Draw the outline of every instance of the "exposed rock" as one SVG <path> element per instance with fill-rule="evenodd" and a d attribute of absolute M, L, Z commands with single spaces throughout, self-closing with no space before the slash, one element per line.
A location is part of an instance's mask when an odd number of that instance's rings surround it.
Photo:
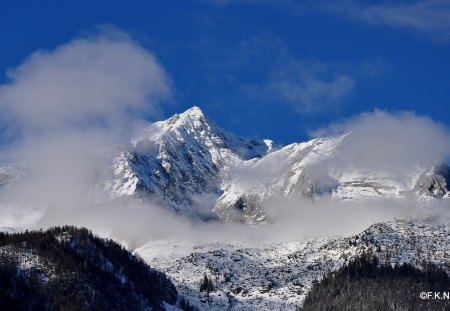
<path fill-rule="evenodd" d="M 434 165 L 431 169 L 421 174 L 414 188 L 414 191 L 417 191 L 419 195 L 422 195 L 434 197 L 441 198 L 447 194 L 450 190 L 450 167 L 443 163 L 439 163 Z"/>

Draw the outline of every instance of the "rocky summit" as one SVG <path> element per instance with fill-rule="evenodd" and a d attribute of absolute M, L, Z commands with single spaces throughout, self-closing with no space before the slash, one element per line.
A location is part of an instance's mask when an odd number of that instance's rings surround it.
<path fill-rule="evenodd" d="M 218 218 L 224 221 L 235 221 L 255 224 L 268 221 L 269 217 L 264 208 L 265 202 L 274 198 L 305 199 L 314 200 L 324 196 L 344 200 L 387 197 L 398 198 L 410 195 L 439 198 L 448 196 L 450 170 L 448 166 L 431 158 L 429 163 L 416 163 L 403 168 L 389 167 L 362 167 L 345 160 L 343 151 L 352 143 L 352 132 L 336 137 L 319 138 L 304 142 L 281 146 L 268 139 L 254 140 L 241 138 L 220 128 L 196 106 L 182 113 L 175 115 L 167 120 L 154 123 L 117 152 L 96 188 L 100 192 L 107 193 L 106 199 L 147 199 L 163 205 L 180 214 L 190 217 L 203 219 Z"/>

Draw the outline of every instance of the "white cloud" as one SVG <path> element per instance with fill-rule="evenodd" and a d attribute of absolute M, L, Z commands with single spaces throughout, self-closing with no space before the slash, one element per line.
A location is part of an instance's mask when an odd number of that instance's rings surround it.
<path fill-rule="evenodd" d="M 170 94 L 170 83 L 166 73 L 151 53 L 144 49 L 125 34 L 115 31 L 108 31 L 89 37 L 76 39 L 53 50 L 35 52 L 19 66 L 8 72 L 9 83 L 0 87 L 0 109 L 3 121 L 11 128 L 25 132 L 25 135 L 38 132 L 58 131 L 72 127 L 103 127 L 112 128 L 125 124 L 138 113 L 152 112 L 156 109 L 160 99 L 167 98 Z"/>
<path fill-rule="evenodd" d="M 159 109 L 164 100 L 170 100 L 171 85 L 167 74 L 155 57 L 127 35 L 119 31 L 110 29 L 91 36 L 76 39 L 52 50 L 35 52 L 18 67 L 9 71 L 9 83 L 0 86 L 0 116 L 2 124 L 6 124 L 5 130 L 14 136 L 11 144 L 2 146 L 0 155 L 4 162 L 27 163 L 32 169 L 31 177 L 1 193 L 1 205 L 8 203 L 26 206 L 45 206 L 50 203 L 60 207 L 78 208 L 85 205 L 89 190 L 113 153 L 112 146 L 123 142 L 144 119 Z"/>
<path fill-rule="evenodd" d="M 228 224 L 207 223 L 194 226 L 189 222 L 154 206 L 136 206 L 132 209 L 127 205 L 94 207 L 85 201 L 92 182 L 107 160 L 101 148 L 115 142 L 115 128 L 125 129 L 139 117 L 138 112 L 149 113 L 161 106 L 161 100 L 171 94 L 170 83 L 166 73 L 151 54 L 125 35 L 102 33 L 93 37 L 77 39 L 54 50 L 37 52 L 10 73 L 10 82 L 0 87 L 0 106 L 4 120 L 9 126 L 22 134 L 21 144 L 15 146 L 11 153 L 14 160 L 32 163 L 35 170 L 31 178 L 10 188 L 1 194 L 0 210 L 2 225 L 45 226 L 68 223 L 86 226 L 110 236 L 126 240 L 131 245 L 139 245 L 149 238 L 169 237 L 202 240 L 206 237 L 221 240 L 238 240 L 244 236 L 250 239 L 288 239 L 311 235 L 329 234 L 347 234 L 361 229 L 373 221 L 385 220 L 404 212 L 403 205 L 394 210 L 388 208 L 395 204 L 385 200 L 363 210 L 354 204 L 344 211 L 337 209 L 334 201 L 269 203 L 277 223 L 257 228 Z M 412 160 L 425 160 L 449 154 L 448 129 L 427 118 L 408 113 L 390 114 L 380 111 L 362 115 L 322 130 L 322 136 L 352 130 L 355 134 L 345 158 L 361 165 L 394 164 Z M 312 111 L 335 104 L 350 94 L 355 80 L 341 68 L 316 62 L 284 59 L 277 63 L 267 81 L 267 94 L 284 99 L 301 111 Z M 39 209 L 39 203 L 52 203 L 50 208 Z M 317 108 L 314 103 L 327 103 Z M 343 209 L 347 203 L 338 203 Z"/>
<path fill-rule="evenodd" d="M 419 116 L 411 112 L 401 112 L 389 113 L 385 111 L 376 110 L 370 113 L 365 113 L 331 125 L 313 132 L 312 136 L 319 137 L 340 135 L 344 133 L 351 132 L 341 149 L 340 157 L 343 163 L 367 169 L 375 169 L 392 168 L 399 171 L 412 165 L 429 165 L 436 161 L 444 160 L 450 156 L 450 130 L 445 126 L 434 121 L 426 116 Z"/>

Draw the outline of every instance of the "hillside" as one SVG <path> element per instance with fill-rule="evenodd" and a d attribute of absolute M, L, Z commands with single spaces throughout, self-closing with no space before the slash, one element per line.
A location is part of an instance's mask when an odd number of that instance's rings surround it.
<path fill-rule="evenodd" d="M 179 241 L 150 242 L 145 246 L 136 250 L 150 265 L 166 273 L 176 286 L 180 294 L 186 297 L 202 311 L 230 310 L 237 311 L 265 311 L 278 310 L 295 311 L 302 305 L 307 294 L 316 280 L 320 280 L 331 271 L 337 271 L 355 258 L 365 253 L 370 253 L 376 256 L 381 264 L 389 266 L 408 264 L 419 269 L 424 269 L 429 264 L 441 267 L 448 273 L 450 269 L 450 259 L 448 253 L 450 246 L 450 233 L 448 226 L 436 224 L 432 221 L 416 219 L 399 219 L 392 221 L 374 224 L 359 234 L 348 237 L 335 237 L 331 236 L 287 241 L 280 243 L 251 243 L 237 242 L 197 243 L 192 247 L 183 246 Z M 205 292 L 200 291 L 200 285 L 205 273 L 213 282 L 214 291 L 207 296 Z"/>
<path fill-rule="evenodd" d="M 53 228 L 46 231 L 28 231 L 16 234 L 0 233 L 0 310 L 165 310 L 165 305 L 177 305 L 177 292 L 173 284 L 161 273 L 150 268 L 139 258 L 132 255 L 117 243 L 94 236 L 89 230 L 66 226 Z"/>
<path fill-rule="evenodd" d="M 418 310 L 450 310 L 450 300 L 443 297 L 444 292 L 450 292 L 450 278 L 446 271 L 432 265 L 427 265 L 422 269 L 418 269 L 409 264 L 398 264 L 394 266 L 380 265 L 379 259 L 368 254 L 362 254 L 335 272 L 330 272 L 319 282 L 314 282 L 311 289 L 306 296 L 302 311 L 365 310 L 390 310 L 395 311 Z M 419 294 L 423 292 L 435 292 L 442 295 L 441 299 L 423 299 Z"/>

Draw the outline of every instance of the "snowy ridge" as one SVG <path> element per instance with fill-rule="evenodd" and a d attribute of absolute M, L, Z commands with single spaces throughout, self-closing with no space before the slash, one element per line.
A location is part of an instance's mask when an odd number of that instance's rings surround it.
<path fill-rule="evenodd" d="M 364 252 L 371 252 L 377 256 L 382 264 L 410 263 L 418 267 L 425 261 L 440 265 L 450 273 L 450 258 L 448 254 L 450 247 L 450 232 L 448 227 L 434 224 L 425 220 L 402 219 L 389 222 L 375 224 L 359 234 L 348 238 L 326 237 L 289 242 L 248 247 L 240 244 L 218 243 L 199 245 L 180 253 L 180 245 L 175 243 L 170 246 L 165 240 L 165 246 L 160 253 L 156 251 L 160 242 L 151 242 L 136 251 L 152 266 L 166 273 L 175 284 L 178 291 L 203 310 L 244 310 L 248 311 L 279 310 L 294 310 L 301 305 L 313 280 L 319 279 L 326 273 L 337 269 L 352 258 Z M 212 279 L 217 290 L 207 295 L 199 290 L 200 282 L 205 272 Z"/>
<path fill-rule="evenodd" d="M 258 141 L 242 139 L 217 127 L 214 122 L 207 118 L 198 107 L 194 107 L 179 115 L 175 115 L 168 120 L 155 123 L 143 131 L 141 135 L 131 140 L 130 144 L 117 154 L 112 164 L 112 179 L 105 178 L 102 182 L 102 188 L 108 192 L 112 198 L 125 197 L 149 197 L 156 202 L 164 204 L 175 210 L 190 216 L 202 216 L 200 212 L 195 211 L 195 200 L 197 195 L 210 195 L 218 197 L 221 192 L 220 185 L 229 172 L 230 168 L 249 159 L 260 157 L 275 150 L 274 144 L 269 140 Z"/>
<path fill-rule="evenodd" d="M 268 221 L 268 216 L 263 207 L 266 201 L 276 197 L 314 199 L 325 195 L 344 200 L 357 200 L 361 198 L 384 197 L 400 197 L 414 192 L 422 196 L 443 197 L 450 191 L 449 183 L 442 185 L 441 177 L 434 181 L 429 181 L 441 187 L 434 192 L 424 185 L 420 189 L 416 185 L 425 168 L 416 166 L 400 170 L 391 170 L 363 169 L 346 164 L 342 165 L 341 153 L 353 133 L 348 133 L 339 137 L 321 138 L 301 143 L 294 143 L 281 148 L 269 140 L 248 140 L 240 138 L 220 128 L 196 106 L 181 114 L 177 114 L 165 121 L 157 122 L 146 129 L 115 155 L 112 166 L 108 170 L 98 187 L 108 193 L 108 198 L 145 198 L 166 206 L 181 214 L 194 218 L 210 219 L 218 217 L 225 221 L 234 221 L 254 224 Z M 446 165 L 438 169 L 428 168 L 433 176 L 449 175 L 450 170 Z"/>
<path fill-rule="evenodd" d="M 297 199 L 304 198 L 314 200 L 323 196 L 329 196 L 342 200 L 356 200 L 368 198 L 390 197 L 399 198 L 418 194 L 422 201 L 450 196 L 450 169 L 447 165 L 437 162 L 433 165 L 416 164 L 406 168 L 361 168 L 346 162 L 345 152 L 353 136 L 351 132 L 341 136 L 315 139 L 301 143 L 295 143 L 282 147 L 269 140 L 250 140 L 241 138 L 220 128 L 197 107 L 193 107 L 164 121 L 154 123 L 107 158 L 113 158 L 86 199 L 96 204 L 109 203 L 112 199 L 132 204 L 136 201 L 148 200 L 193 219 L 217 219 L 254 224 L 270 221 L 265 205 L 272 199 L 281 198 Z M 27 175 L 29 170 L 19 165 L 0 167 L 0 187 L 4 189 Z M 4 222 L 1 226 L 9 226 L 9 222 Z"/>
<path fill-rule="evenodd" d="M 362 168 L 343 162 L 342 154 L 352 133 L 336 137 L 321 138 L 281 147 L 268 140 L 249 140 L 240 138 L 220 128 L 198 108 L 194 107 L 165 121 L 156 122 L 111 155 L 113 159 L 93 189 L 95 203 L 106 203 L 117 200 L 129 206 L 138 201 L 149 200 L 190 218 L 208 220 L 212 218 L 224 221 L 258 224 L 270 221 L 266 208 L 271 199 L 287 198 L 294 208 L 307 199 L 313 201 L 326 197 L 339 200 L 355 200 L 390 197 L 401 200 L 406 197 L 419 198 L 421 207 L 448 200 L 450 196 L 450 169 L 446 164 L 437 162 L 430 166 L 416 165 L 399 169 Z M 294 310 L 301 305 L 313 281 L 322 277 L 326 272 L 337 269 L 352 258 L 363 252 L 373 252 L 384 264 L 410 263 L 419 267 L 424 260 L 442 265 L 450 272 L 450 234 L 448 228 L 422 219 L 402 219 L 373 225 L 363 232 L 351 237 L 325 237 L 278 243 L 247 245 L 240 243 L 201 243 L 187 247 L 178 241 L 151 241 L 136 250 L 150 265 L 167 274 L 176 286 L 179 293 L 202 310 Z M 15 205 L 8 206 L 4 201 L 1 206 L 6 212 L 0 226 L 23 225 L 37 222 L 42 215 L 31 206 L 25 210 L 25 215 L 14 216 Z M 0 184 L 4 190 L 11 184 L 25 177 L 28 171 L 11 167 L 0 168 Z M 43 276 L 52 282 L 52 275 L 45 272 L 41 261 L 31 252 L 23 252 L 23 271 L 32 266 L 44 271 Z M 214 284 L 215 290 L 208 296 L 200 290 L 200 282 L 205 273 Z M 122 284 L 127 281 L 122 271 L 114 274 Z M 60 245 L 71 239 L 61 236 L 56 239 Z M 111 266 L 106 260 L 102 266 L 107 271 Z M 3 248 L 0 253 L 12 253 L 11 249 Z"/>

